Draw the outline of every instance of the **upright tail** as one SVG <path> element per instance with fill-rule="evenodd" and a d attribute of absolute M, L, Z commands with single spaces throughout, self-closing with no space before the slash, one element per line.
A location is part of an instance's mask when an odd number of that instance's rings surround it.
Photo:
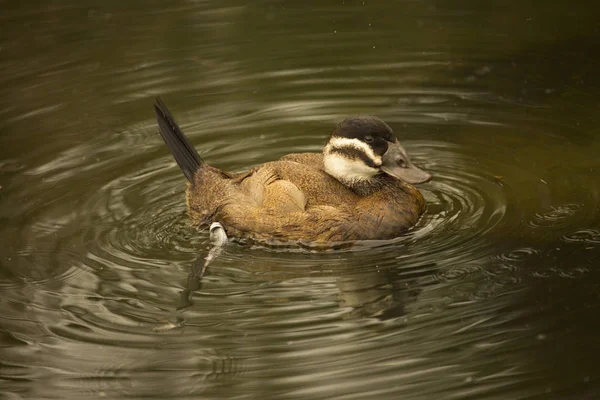
<path fill-rule="evenodd" d="M 204 163 L 200 156 L 195 149 L 187 139 L 181 130 L 170 112 L 160 98 L 157 98 L 154 107 L 161 136 L 171 151 L 173 156 L 189 182 L 193 182 L 194 175 L 199 168 Z"/>

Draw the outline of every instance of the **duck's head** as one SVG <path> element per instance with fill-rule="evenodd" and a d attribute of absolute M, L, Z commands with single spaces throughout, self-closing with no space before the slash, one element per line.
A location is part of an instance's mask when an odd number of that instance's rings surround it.
<path fill-rule="evenodd" d="M 323 150 L 325 171 L 342 183 L 351 188 L 377 181 L 377 177 L 386 174 L 402 181 L 412 184 L 424 183 L 431 179 L 431 175 L 413 165 L 405 150 L 399 143 L 391 128 L 384 122 L 376 117 L 366 116 L 353 116 L 346 119 L 337 124 Z"/>

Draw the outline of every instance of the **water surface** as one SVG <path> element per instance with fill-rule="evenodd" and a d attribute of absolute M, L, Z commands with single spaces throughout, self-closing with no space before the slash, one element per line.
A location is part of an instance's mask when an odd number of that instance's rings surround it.
<path fill-rule="evenodd" d="M 330 398 L 591 399 L 600 396 L 599 372 L 600 206 L 598 103 L 600 58 L 597 8 L 568 2 L 512 5 L 501 2 L 258 2 L 227 1 L 128 2 L 5 3 L 0 40 L 0 240 L 0 391 L 7 398 Z M 230 245 L 210 268 L 199 287 L 186 278 L 207 252 L 209 236 L 192 228 L 184 211 L 185 180 L 157 132 L 151 103 L 161 95 L 206 161 L 229 171 L 241 171 L 291 152 L 320 151 L 333 125 L 345 116 L 358 113 L 377 115 L 393 127 L 416 164 L 434 174 L 434 180 L 419 187 L 429 203 L 427 212 L 415 228 L 396 240 L 327 252 L 291 251 Z"/>

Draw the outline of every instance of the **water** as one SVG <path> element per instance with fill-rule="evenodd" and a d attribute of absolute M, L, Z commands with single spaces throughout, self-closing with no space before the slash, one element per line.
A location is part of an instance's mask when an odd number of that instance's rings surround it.
<path fill-rule="evenodd" d="M 597 126 L 600 57 L 597 7 L 569 2 L 512 5 L 505 2 L 270 2 L 246 3 L 229 0 L 126 3 L 89 1 L 4 4 L 0 42 L 0 239 L 0 390 L 4 398 L 331 398 L 590 399 L 600 397 L 599 336 L 600 182 L 598 178 L 599 132 Z M 377 114 L 394 128 L 417 165 L 434 174 L 434 180 L 420 187 L 429 204 L 427 213 L 414 230 L 393 241 L 325 252 L 229 246 L 208 270 L 200 286 L 186 278 L 206 254 L 209 236 L 190 227 L 184 203 L 185 180 L 158 134 L 151 104 L 160 94 L 208 163 L 236 172 L 292 152 L 319 151 L 334 123 L 349 114 Z"/>

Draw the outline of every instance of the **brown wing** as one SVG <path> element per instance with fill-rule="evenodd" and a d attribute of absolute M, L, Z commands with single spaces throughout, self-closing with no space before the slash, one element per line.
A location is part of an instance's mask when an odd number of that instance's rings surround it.
<path fill-rule="evenodd" d="M 240 196 L 250 197 L 254 206 L 263 210 L 269 210 L 276 214 L 278 213 L 283 214 L 291 212 L 305 212 L 306 198 L 300 189 L 290 181 L 281 179 L 275 168 L 263 167 L 258 169 L 252 174 L 246 177 L 239 185 Z"/>
<path fill-rule="evenodd" d="M 223 224 L 232 236 L 247 237 L 257 240 L 268 240 L 272 239 L 324 241 L 343 240 L 340 236 L 340 227 L 348 222 L 350 206 L 347 201 L 332 201 L 331 195 L 324 194 L 338 183 L 318 168 L 308 168 L 295 162 L 285 160 L 265 164 L 245 175 L 230 194 L 226 201 L 222 201 L 214 218 Z M 341 186 L 343 192 L 349 191 Z"/>

